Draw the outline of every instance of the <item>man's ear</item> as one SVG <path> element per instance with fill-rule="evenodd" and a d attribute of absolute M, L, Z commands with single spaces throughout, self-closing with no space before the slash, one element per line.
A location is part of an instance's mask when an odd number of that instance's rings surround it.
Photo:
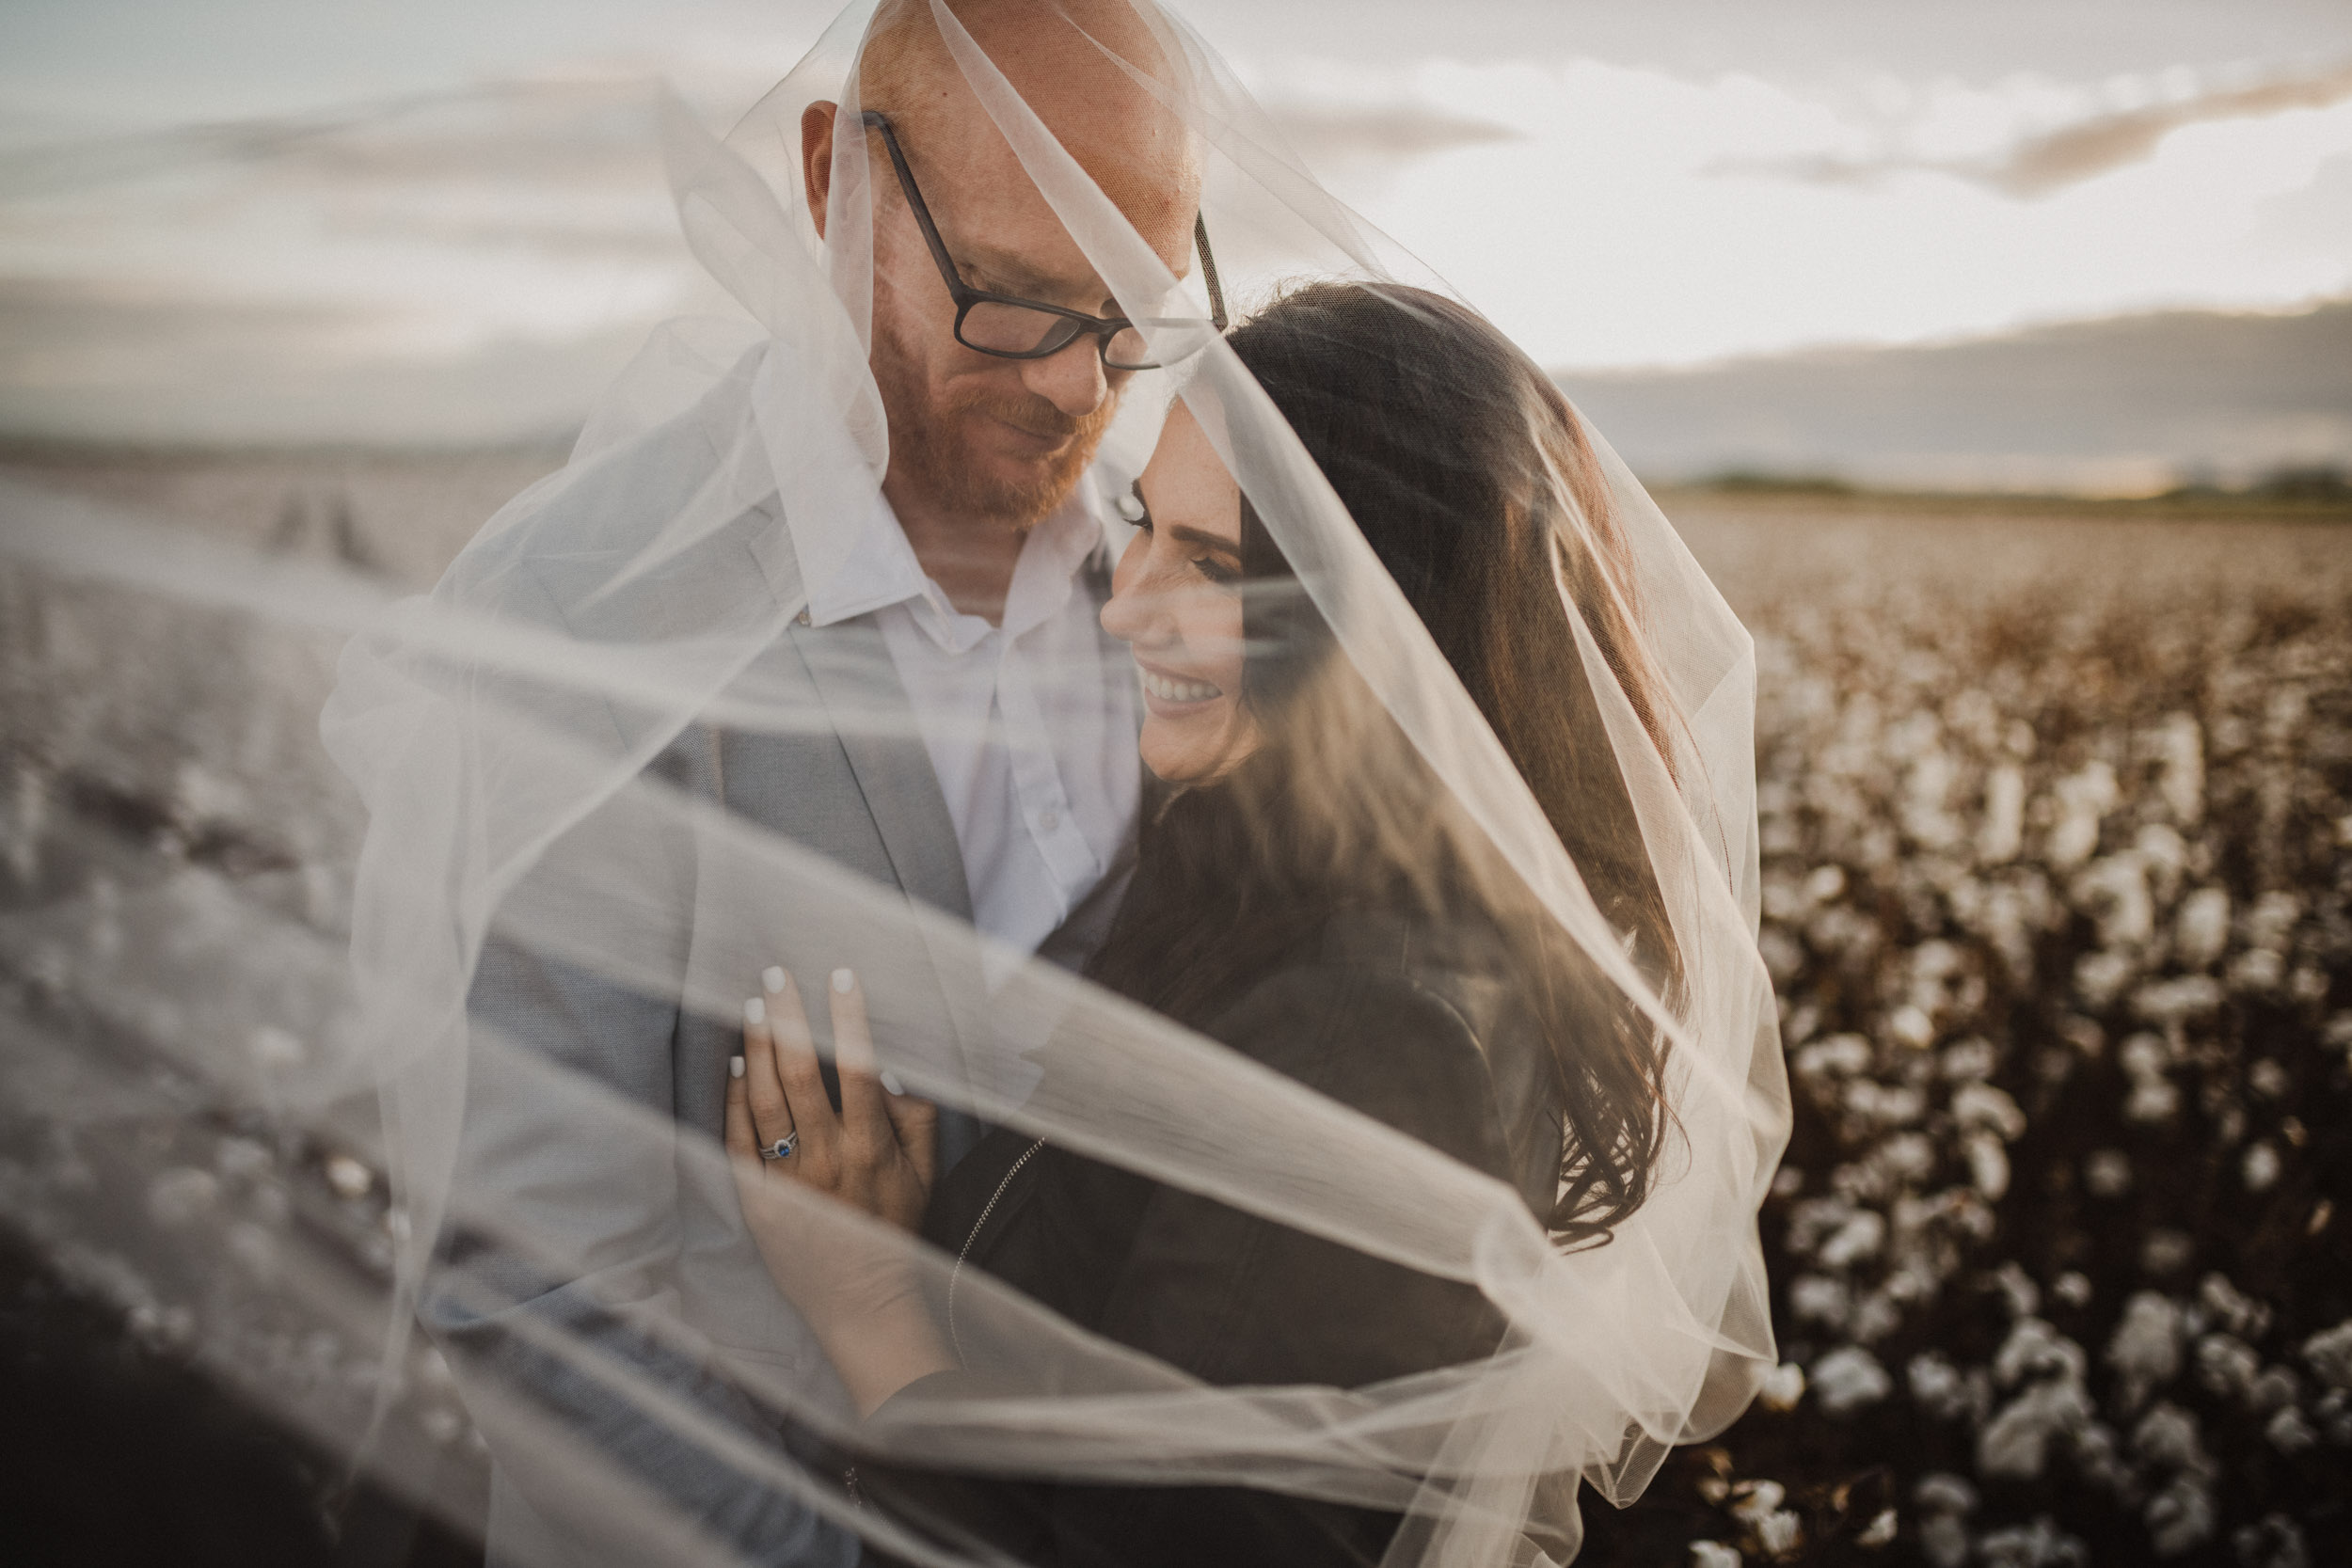
<path fill-rule="evenodd" d="M 822 101 L 810 103 L 803 111 L 801 121 L 803 180 L 811 214 L 820 240 L 825 237 L 836 103 Z"/>

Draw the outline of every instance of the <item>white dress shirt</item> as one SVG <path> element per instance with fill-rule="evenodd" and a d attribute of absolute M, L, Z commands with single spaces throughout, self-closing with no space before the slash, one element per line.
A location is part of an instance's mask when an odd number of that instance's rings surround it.
<path fill-rule="evenodd" d="M 885 501 L 827 580 L 811 586 L 809 619 L 820 628 L 864 614 L 874 617 L 909 698 L 953 823 L 977 928 L 1004 949 L 990 966 L 996 979 L 1037 949 L 1109 873 L 1133 832 L 1141 780 L 1137 743 L 1141 706 L 1131 659 L 1099 629 L 1097 603 L 1077 580 L 1091 556 L 1109 546 L 1090 480 L 1029 532 L 1017 558 L 1000 626 L 959 611 L 923 569 Z"/>

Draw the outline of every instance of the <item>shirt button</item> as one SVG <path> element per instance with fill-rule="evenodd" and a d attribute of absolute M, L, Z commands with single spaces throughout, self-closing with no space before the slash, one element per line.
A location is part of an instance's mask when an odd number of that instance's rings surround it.
<path fill-rule="evenodd" d="M 803 609 L 795 618 L 798 625 L 805 627 L 812 625 L 812 618 L 808 610 Z"/>
<path fill-rule="evenodd" d="M 1052 808 L 1047 808 L 1040 815 L 1040 825 L 1042 830 L 1051 832 L 1058 827 L 1060 819 L 1058 812 Z"/>

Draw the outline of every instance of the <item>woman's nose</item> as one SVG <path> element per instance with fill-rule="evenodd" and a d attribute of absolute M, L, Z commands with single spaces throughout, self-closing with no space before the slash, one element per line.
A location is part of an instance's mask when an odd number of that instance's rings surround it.
<path fill-rule="evenodd" d="M 1152 600 L 1147 582 L 1151 536 L 1139 531 L 1126 545 L 1114 570 L 1111 594 L 1099 612 L 1100 623 L 1107 634 L 1131 643 L 1145 640 L 1152 618 Z"/>

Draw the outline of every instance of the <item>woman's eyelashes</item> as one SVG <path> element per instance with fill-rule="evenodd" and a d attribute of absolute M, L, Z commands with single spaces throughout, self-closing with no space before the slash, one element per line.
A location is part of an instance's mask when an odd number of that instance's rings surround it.
<path fill-rule="evenodd" d="M 1229 586 L 1238 581 L 1241 576 L 1237 563 L 1213 552 L 1189 558 L 1189 562 L 1204 578 L 1220 587 Z M 1148 504 L 1143 499 L 1138 486 L 1133 493 L 1132 504 L 1120 507 L 1129 525 L 1148 536 L 1155 535 L 1154 522 Z"/>

